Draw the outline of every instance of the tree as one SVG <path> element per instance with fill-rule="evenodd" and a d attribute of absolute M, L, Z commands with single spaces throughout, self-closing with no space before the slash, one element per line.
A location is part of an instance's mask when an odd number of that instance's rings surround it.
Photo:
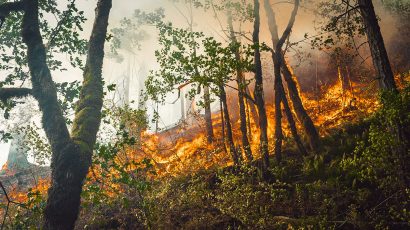
<path fill-rule="evenodd" d="M 214 90 L 220 98 L 221 104 L 221 109 L 223 109 L 224 134 L 228 143 L 228 149 L 231 155 L 235 165 L 239 165 L 242 157 L 237 151 L 234 144 L 232 128 L 228 106 L 225 88 L 226 85 L 233 80 L 235 75 L 237 76 L 238 71 L 246 70 L 251 68 L 251 59 L 244 58 L 243 60 L 238 61 L 237 56 L 237 52 L 240 48 L 240 44 L 236 43 L 231 43 L 225 46 L 211 38 L 208 38 L 204 40 L 205 55 L 203 56 L 205 65 L 204 66 L 209 78 L 210 83 L 216 86 Z"/>
<path fill-rule="evenodd" d="M 101 112 L 103 97 L 102 69 L 104 54 L 104 45 L 106 38 L 109 14 L 112 4 L 112 0 L 99 0 L 96 9 L 96 15 L 88 47 L 88 54 L 86 64 L 84 68 L 83 83 L 72 126 L 71 135 L 68 130 L 61 106 L 57 98 L 57 90 L 51 75 L 51 70 L 47 59 L 48 55 L 41 31 L 40 16 L 39 10 L 43 3 L 36 0 L 23 0 L 17 2 L 3 3 L 0 7 L 0 12 L 5 16 L 12 12 L 22 12 L 22 38 L 27 48 L 26 57 L 32 85 L 31 94 L 39 103 L 39 107 L 42 112 L 42 125 L 44 129 L 52 151 L 51 166 L 52 171 L 51 186 L 48 192 L 47 206 L 45 207 L 43 229 L 73 229 L 79 212 L 80 196 L 84 179 L 87 174 L 101 118 Z M 49 7 L 57 7 L 53 5 Z"/>
<path fill-rule="evenodd" d="M 395 82 L 394 77 L 381 32 L 377 17 L 375 13 L 373 4 L 371 0 L 358 0 L 360 11 L 363 21 L 363 23 L 368 40 L 372 58 L 374 67 L 378 75 L 379 86 L 384 92 L 383 98 L 382 102 L 386 108 L 390 108 L 387 100 L 389 92 L 399 99 L 400 103 L 402 100 Z M 404 176 L 408 171 L 408 164 L 405 163 L 409 157 L 409 151 L 410 143 L 409 139 L 410 135 L 408 128 L 402 124 L 405 119 L 402 114 L 400 117 L 393 120 L 389 130 L 393 136 L 397 138 L 399 145 L 393 148 L 393 151 L 400 160 L 400 167 Z M 408 175 L 403 177 L 404 183 L 407 187 L 410 185 L 410 179 Z"/>
<path fill-rule="evenodd" d="M 229 151 L 235 164 L 239 164 L 239 160 L 240 156 L 237 155 L 233 138 L 232 127 L 230 120 L 228 107 L 226 99 L 225 85 L 231 80 L 231 77 L 235 70 L 236 61 L 233 55 L 231 46 L 223 47 L 221 43 L 216 42 L 212 37 L 205 37 L 203 33 L 197 32 L 191 32 L 191 30 L 174 28 L 172 24 L 162 23 L 157 24 L 160 34 L 159 41 L 162 48 L 156 51 L 157 60 L 160 65 L 160 70 L 156 71 L 147 79 L 146 84 L 147 92 L 154 101 L 164 102 L 167 93 L 172 92 L 188 85 L 192 87 L 189 94 L 192 97 L 198 94 L 202 88 L 209 88 L 210 92 L 220 97 L 222 105 L 227 142 Z M 193 52 L 200 49 L 201 53 Z M 242 60 L 245 62 L 250 60 Z"/>
<path fill-rule="evenodd" d="M 259 0 L 254 0 L 254 10 L 253 8 L 254 16 L 254 24 L 252 40 L 253 40 L 254 52 L 254 64 L 255 80 L 255 84 L 254 95 L 259 117 L 260 139 L 260 150 L 262 157 L 262 165 L 261 169 L 262 177 L 266 179 L 268 174 L 269 162 L 269 154 L 268 141 L 267 126 L 268 126 L 265 106 L 263 84 L 262 65 L 261 61 L 260 44 L 259 38 L 260 26 L 260 5 Z"/>
<path fill-rule="evenodd" d="M 244 151 L 248 161 L 252 161 L 253 159 L 252 151 L 250 145 L 248 137 L 247 121 L 246 110 L 245 97 L 247 84 L 244 76 L 240 66 L 238 65 L 236 68 L 236 80 L 238 87 L 238 97 L 240 116 L 240 127 L 242 135 L 242 143 Z M 235 44 L 238 43 L 235 33 L 233 25 L 233 19 L 232 10 L 228 10 L 228 21 L 229 33 L 231 42 Z M 240 63 L 241 56 L 239 48 L 237 45 L 235 50 L 234 50 L 236 62 Z"/>
<path fill-rule="evenodd" d="M 278 39 L 276 44 L 275 51 L 272 51 L 272 58 L 274 63 L 275 83 L 274 81 L 275 97 L 275 154 L 277 161 L 281 162 L 281 150 L 283 137 L 281 120 L 282 116 L 281 103 L 283 104 L 289 125 L 293 136 L 301 154 L 306 155 L 306 151 L 303 145 L 297 132 L 296 126 L 289 105 L 284 89 L 282 81 L 281 70 L 284 64 L 284 60 L 282 48 L 286 40 L 290 36 L 291 30 L 294 24 L 298 10 L 299 6 L 299 0 L 296 0 L 294 6 L 290 19 L 286 28 L 282 36 Z M 267 10 L 268 17 L 272 16 L 272 12 L 268 12 L 270 7 L 269 5 Z M 272 38 L 273 43 L 275 43 L 274 38 Z M 266 7 L 266 1 L 265 4 Z"/>
<path fill-rule="evenodd" d="M 163 23 L 162 18 L 155 18 L 148 23 L 155 25 L 159 32 L 160 36 L 159 40 L 160 44 L 167 48 L 155 52 L 158 61 L 163 69 L 157 72 L 146 81 L 146 86 L 149 91 L 148 93 L 152 96 L 155 101 L 164 102 L 165 94 L 169 92 L 172 92 L 175 87 L 178 87 L 178 98 L 181 98 L 181 90 L 188 85 L 194 86 L 189 93 L 189 97 L 193 98 L 196 93 L 194 92 L 195 84 L 197 84 L 199 79 L 204 77 L 198 51 L 197 52 L 199 45 L 197 40 L 201 38 L 202 33 L 194 32 L 192 19 L 188 21 L 189 29 L 177 29 L 173 28 L 172 24 Z M 214 138 L 213 125 L 212 126 L 211 99 L 208 86 L 206 85 L 199 85 L 198 87 L 203 87 L 203 100 L 201 104 L 205 111 L 205 118 L 207 138 L 208 143 L 212 143 Z M 161 74 L 166 79 L 175 78 L 173 83 L 169 82 L 165 83 L 166 87 L 162 87 L 152 82 L 157 76 L 157 80 L 161 79 Z M 178 65 L 171 67 L 171 63 Z M 161 98 L 154 94 L 159 93 Z M 165 69 L 169 65 L 170 69 Z M 177 50 L 168 50 L 174 48 Z M 165 60 L 172 61 L 169 63 Z M 171 76 L 174 74 L 179 76 Z M 183 39 L 179 41 L 178 39 Z M 191 78 L 194 80 L 189 80 Z"/>
<path fill-rule="evenodd" d="M 283 52 L 276 55 L 282 55 L 281 57 L 282 61 L 280 62 L 283 76 L 287 84 L 288 93 L 292 103 L 293 108 L 297 116 L 303 127 L 305 132 L 308 137 L 310 146 L 313 150 L 317 150 L 319 143 L 319 135 L 317 130 L 312 120 L 306 111 L 304 107 L 299 93 L 297 81 L 290 66 L 286 62 Z M 273 52 L 279 41 L 279 37 L 275 14 L 270 4 L 270 0 L 264 0 L 264 6 L 267 18 L 268 18 L 269 30 L 270 31 L 273 49 L 272 52 Z M 275 54 L 272 54 L 273 62 L 275 62 L 275 58 Z M 292 133 L 295 133 L 295 131 L 292 127 Z M 296 140 L 299 138 L 294 135 Z M 291 114 L 288 111 L 287 114 Z M 293 125 L 290 126 L 293 127 Z"/>

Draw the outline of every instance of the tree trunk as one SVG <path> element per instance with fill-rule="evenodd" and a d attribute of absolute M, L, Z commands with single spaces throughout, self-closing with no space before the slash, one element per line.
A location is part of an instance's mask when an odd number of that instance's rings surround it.
<path fill-rule="evenodd" d="M 277 59 L 274 59 L 274 69 L 275 73 L 274 77 L 274 81 L 275 103 L 275 147 L 274 151 L 277 162 L 281 162 L 282 158 L 282 144 L 283 140 L 282 123 L 282 117 L 281 104 L 282 96 L 280 88 L 281 85 L 282 86 L 282 82 L 280 74 L 280 67 L 279 69 L 276 67 L 280 66 Z"/>
<path fill-rule="evenodd" d="M 297 117 L 301 123 L 308 138 L 310 147 L 314 150 L 318 148 L 320 140 L 319 135 L 315 126 L 312 120 L 306 111 L 303 105 L 299 92 L 296 78 L 294 77 L 290 68 L 286 63 L 281 51 L 282 61 L 281 65 L 283 76 L 287 84 L 289 96 L 292 102 L 292 105 Z M 268 0 L 264 0 L 264 6 L 265 10 L 268 20 L 272 43 L 275 48 L 279 40 L 278 30 L 276 22 L 275 14 Z M 272 55 L 272 58 L 275 59 L 275 55 Z M 275 62 L 275 60 L 272 61 Z"/>
<path fill-rule="evenodd" d="M 260 137 L 260 150 L 262 157 L 262 164 L 261 171 L 263 179 L 267 179 L 268 174 L 269 162 L 268 137 L 267 132 L 267 125 L 268 127 L 265 105 L 264 98 L 263 81 L 262 70 L 261 57 L 259 45 L 260 17 L 260 5 L 259 0 L 254 0 L 254 27 L 253 36 L 254 52 L 255 84 L 254 95 L 258 112 L 259 117 Z"/>
<path fill-rule="evenodd" d="M 220 99 L 220 106 L 221 122 L 221 129 L 222 141 L 225 153 L 228 153 L 226 145 L 225 128 L 225 123 L 224 112 L 222 99 Z"/>
<path fill-rule="evenodd" d="M 46 61 L 46 50 L 40 33 L 38 0 L 24 0 L 24 14 L 22 26 L 22 32 L 23 40 L 27 46 L 27 55 L 33 88 L 31 92 L 39 104 L 40 109 L 43 113 L 42 124 L 52 149 L 51 167 L 52 171 L 51 185 L 49 189 L 47 203 L 44 213 L 43 229 L 73 229 L 79 212 L 80 198 L 84 178 L 86 177 L 91 161 L 91 156 L 100 122 L 103 96 L 103 86 L 101 74 L 104 54 L 104 46 L 112 0 L 99 0 L 97 4 L 96 16 L 90 40 L 86 67 L 84 73 L 84 81 L 76 111 L 71 138 L 67 128 L 61 107 L 58 101 L 56 88 Z"/>
<path fill-rule="evenodd" d="M 250 108 L 249 103 L 252 103 L 250 102 L 249 101 L 249 100 L 245 98 L 246 113 L 247 121 L 247 125 L 248 133 L 252 133 L 251 122 Z"/>
<path fill-rule="evenodd" d="M 208 144 L 212 143 L 214 138 L 213 126 L 212 121 L 211 102 L 209 88 L 208 86 L 204 86 L 204 95 L 205 119 L 207 136 L 207 140 Z"/>
<path fill-rule="evenodd" d="M 307 152 L 302 142 L 298 133 L 296 125 L 294 120 L 293 115 L 289 106 L 288 99 L 287 101 L 286 95 L 284 91 L 283 85 L 280 86 L 282 93 L 281 91 L 282 97 L 282 101 L 287 119 L 288 122 L 291 130 L 292 135 L 297 146 L 299 150 L 302 155 L 307 155 Z"/>
<path fill-rule="evenodd" d="M 291 70 L 290 70 L 288 65 L 282 63 L 282 69 L 284 78 L 287 84 L 289 96 L 292 102 L 292 105 L 297 117 L 301 124 L 308 138 L 309 145 L 312 150 L 317 150 L 320 145 L 320 139 L 319 134 L 312 120 L 304 107 L 300 96 L 295 78 L 292 74 Z M 282 62 L 285 62 L 284 58 Z"/>
<path fill-rule="evenodd" d="M 246 84 L 241 68 L 239 65 L 241 57 L 240 56 L 240 52 L 239 47 L 235 47 L 235 58 L 237 62 L 236 73 L 236 79 L 238 87 L 238 97 L 240 117 L 240 126 L 242 137 L 242 143 L 244 152 L 246 157 L 248 161 L 252 161 L 253 157 L 248 137 L 246 109 L 244 96 Z M 238 42 L 234 33 L 232 14 L 229 10 L 228 15 L 228 23 L 230 34 L 231 43 L 238 44 Z"/>
<path fill-rule="evenodd" d="M 372 0 L 357 0 L 360 7 L 360 11 L 367 36 L 371 52 L 374 67 L 378 75 L 378 80 L 380 88 L 385 90 L 389 90 L 398 91 L 394 79 L 394 77 L 383 39 L 373 5 Z"/>
<path fill-rule="evenodd" d="M 297 146 L 299 150 L 302 155 L 307 155 L 307 152 L 298 134 L 296 126 L 285 92 L 280 72 L 281 63 L 283 60 L 281 56 L 282 54 L 277 50 L 275 53 L 276 57 L 273 58 L 274 62 L 274 66 L 275 80 L 274 84 L 275 96 L 275 140 L 276 138 L 275 145 L 275 155 L 278 162 L 280 162 L 282 158 L 281 150 L 282 148 L 283 134 L 282 129 L 281 118 L 282 120 L 281 102 L 283 103 L 284 109 L 290 128 L 292 135 Z"/>
<path fill-rule="evenodd" d="M 225 125 L 226 137 L 228 144 L 229 148 L 228 148 L 234 163 L 234 165 L 239 165 L 239 158 L 234 145 L 232 129 L 228 107 L 225 89 L 224 89 L 223 85 L 219 87 L 220 91 L 220 98 L 223 105 L 223 109 L 224 115 Z"/>
<path fill-rule="evenodd" d="M 256 124 L 258 123 L 259 119 L 258 112 L 255 105 L 251 100 L 246 100 L 248 101 L 248 105 L 250 109 L 252 116 L 253 119 Z M 249 86 L 247 85 L 246 84 L 245 93 L 254 99 L 254 97 L 252 97 L 252 94 L 250 90 L 249 91 Z"/>

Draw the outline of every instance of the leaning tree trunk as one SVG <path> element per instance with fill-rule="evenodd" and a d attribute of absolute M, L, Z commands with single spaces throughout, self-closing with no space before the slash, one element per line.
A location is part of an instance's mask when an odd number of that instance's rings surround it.
<path fill-rule="evenodd" d="M 282 118 L 281 101 L 283 104 L 284 110 L 290 127 L 291 133 L 297 146 L 299 150 L 302 155 L 307 155 L 307 152 L 303 144 L 297 131 L 296 125 L 286 96 L 280 72 L 281 62 L 284 60 L 281 58 L 282 54 L 277 50 L 275 53 L 276 57 L 273 58 L 274 62 L 274 69 L 275 79 L 274 83 L 275 97 L 275 155 L 278 162 L 280 162 L 282 158 L 282 154 L 281 152 L 283 139 L 282 124 L 281 120 Z"/>
<path fill-rule="evenodd" d="M 367 36 L 371 52 L 373 63 L 378 75 L 380 89 L 391 90 L 396 91 L 397 89 L 394 78 L 390 63 L 384 43 L 383 37 L 380 30 L 377 17 L 375 13 L 373 4 L 371 0 L 357 0 L 360 7 L 360 11 Z"/>
<path fill-rule="evenodd" d="M 289 67 L 285 61 L 282 56 L 283 62 L 282 67 L 283 75 L 288 87 L 288 91 L 290 99 L 291 99 L 293 108 L 308 138 L 308 141 L 311 149 L 317 150 L 320 144 L 320 139 L 319 134 L 312 120 L 304 107 L 300 96 L 295 78 L 292 73 Z"/>
<path fill-rule="evenodd" d="M 253 159 L 252 151 L 250 145 L 248 137 L 247 120 L 246 108 L 245 101 L 245 96 L 244 96 L 246 84 L 241 68 L 238 64 L 236 68 L 236 79 L 238 87 L 238 96 L 240 116 L 240 126 L 242 137 L 242 143 L 245 155 L 248 161 L 252 161 Z M 228 23 L 230 35 L 231 43 L 232 41 L 235 45 L 239 44 L 234 33 L 232 14 L 229 10 L 228 15 Z M 240 63 L 240 52 L 239 47 L 235 47 L 235 58 L 238 63 Z"/>
<path fill-rule="evenodd" d="M 226 94 L 225 90 L 223 86 L 219 86 L 220 93 L 220 97 L 223 107 L 224 118 L 225 124 L 226 137 L 228 144 L 229 148 L 228 148 L 234 163 L 234 165 L 238 165 L 240 164 L 239 159 L 239 157 L 236 151 L 233 139 L 232 127 L 231 125 L 229 111 L 228 107 Z"/>
<path fill-rule="evenodd" d="M 260 150 L 262 157 L 262 165 L 261 170 L 262 176 L 265 180 L 268 177 L 269 159 L 268 141 L 267 126 L 268 126 L 265 105 L 264 99 L 263 80 L 261 59 L 259 39 L 260 23 L 260 12 L 259 14 L 260 7 L 259 0 L 254 0 L 254 27 L 253 36 L 254 52 L 255 84 L 254 95 L 258 112 L 259 119 L 260 137 Z"/>
<path fill-rule="evenodd" d="M 204 100 L 205 118 L 206 127 L 207 137 L 207 141 L 209 144 L 213 142 L 214 136 L 212 120 L 211 103 L 209 88 L 210 87 L 206 86 L 204 88 Z"/>
<path fill-rule="evenodd" d="M 27 46 L 27 55 L 33 88 L 31 93 L 37 101 L 42 112 L 42 124 L 52 149 L 51 167 L 52 171 L 51 185 L 49 189 L 47 202 L 44 213 L 43 229 L 73 229 L 79 212 L 80 198 L 83 182 L 87 174 L 91 161 L 92 152 L 96 139 L 96 135 L 100 124 L 103 95 L 103 84 L 101 75 L 104 53 L 104 46 L 112 0 L 98 0 L 95 20 L 90 40 L 86 66 L 84 73 L 84 81 L 75 115 L 72 132 L 70 136 L 57 96 L 56 88 L 46 61 L 46 50 L 41 36 L 39 23 L 38 0 L 24 0 L 24 12 L 22 30 L 23 40 Z"/>
<path fill-rule="evenodd" d="M 296 144 L 301 155 L 305 155 L 306 157 L 307 153 L 306 149 L 304 146 L 298 133 L 295 121 L 288 102 L 287 98 L 282 85 L 281 90 L 282 97 L 282 101 L 284 108 L 284 109 L 291 132 L 292 135 Z"/>
<path fill-rule="evenodd" d="M 281 65 L 283 76 L 287 84 L 289 96 L 291 100 L 293 108 L 309 140 L 309 144 L 312 149 L 315 150 L 318 148 L 320 140 L 319 135 L 315 126 L 312 120 L 306 111 L 303 105 L 299 92 L 296 79 L 292 73 L 292 71 L 287 64 L 281 51 L 281 56 L 282 60 Z M 270 4 L 269 0 L 264 0 L 264 6 L 265 10 L 268 20 L 272 43 L 275 48 L 279 40 L 278 30 L 276 21 L 275 14 Z M 275 55 L 272 55 L 272 58 L 275 59 Z M 275 62 L 275 60 L 272 61 Z"/>

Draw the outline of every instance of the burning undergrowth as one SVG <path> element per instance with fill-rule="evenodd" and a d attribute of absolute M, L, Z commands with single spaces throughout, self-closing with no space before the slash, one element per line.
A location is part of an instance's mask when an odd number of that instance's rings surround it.
<path fill-rule="evenodd" d="M 156 133 L 149 132 L 139 128 L 130 120 L 124 123 L 123 130 L 119 138 L 111 143 L 97 147 L 94 163 L 90 170 L 83 195 L 85 206 L 106 202 L 119 195 L 131 198 L 141 196 L 140 192 L 148 188 L 151 183 L 160 179 L 188 176 L 202 170 L 218 169 L 233 165 L 231 158 L 227 151 L 228 146 L 224 143 L 223 122 L 223 116 L 218 110 L 212 114 L 212 118 L 215 138 L 212 144 L 207 142 L 204 118 L 199 114 L 194 114 L 190 120 L 181 123 L 173 128 Z M 375 85 L 348 80 L 344 81 L 339 70 L 338 76 L 332 85 L 320 87 L 320 97 L 313 91 L 306 92 L 301 94 L 304 105 L 319 131 L 322 137 L 329 135 L 333 130 L 342 128 L 347 123 L 354 123 L 369 116 L 380 107 Z M 47 179 L 39 179 L 27 193 L 27 189 L 22 189 L 17 185 L 7 186 L 11 198 L 15 201 L 22 204 L 30 204 L 30 199 L 45 200 L 45 195 L 49 184 Z M 235 146 L 236 150 L 242 154 L 240 124 L 238 113 L 237 96 L 236 91 L 232 90 L 227 92 L 230 105 L 232 127 Z M 250 139 L 251 148 L 255 159 L 260 158 L 259 150 L 259 129 L 256 121 L 257 114 L 252 112 L 252 104 L 248 100 L 246 106 L 248 123 L 247 127 Z M 266 104 L 268 123 L 269 148 L 273 150 L 274 134 L 274 113 L 273 98 L 268 97 Z M 283 121 L 285 140 L 285 148 L 294 154 L 299 154 L 294 146 L 290 131 L 287 122 Z M 132 190 L 128 189 L 130 184 L 134 185 L 137 189 Z M 302 129 L 298 123 L 298 130 Z"/>
<path fill-rule="evenodd" d="M 128 145 L 121 154 L 122 161 L 140 161 L 146 158 L 152 162 L 156 177 L 183 175 L 192 173 L 202 169 L 207 169 L 228 166 L 232 164 L 230 157 L 226 150 L 226 145 L 223 141 L 224 135 L 222 131 L 222 118 L 220 112 L 214 112 L 212 116 L 215 138 L 214 143 L 207 143 L 204 120 L 201 115 L 196 115 L 190 122 L 182 123 L 171 129 L 154 134 L 147 132 L 142 133 L 140 145 Z M 375 87 L 366 87 L 367 84 L 356 82 L 349 82 L 349 86 L 345 88 L 340 80 L 333 85 L 321 88 L 323 92 L 322 96 L 318 98 L 311 92 L 302 94 L 305 107 L 319 129 L 321 136 L 328 135 L 330 130 L 340 128 L 347 122 L 353 123 L 370 115 L 379 108 Z M 228 91 L 228 101 L 232 104 L 230 108 L 232 115 L 231 120 L 234 140 L 236 149 L 241 152 L 240 140 L 241 136 L 240 127 L 240 122 L 237 110 L 235 91 Z M 255 115 L 251 111 L 249 102 L 247 106 L 249 122 L 247 126 L 250 137 L 251 147 L 255 158 L 259 158 L 259 130 L 255 121 Z M 268 135 L 272 144 L 274 137 L 274 107 L 270 99 L 266 104 L 268 119 Z M 284 132 L 288 146 L 292 146 L 291 134 L 287 123 L 283 120 Z"/>

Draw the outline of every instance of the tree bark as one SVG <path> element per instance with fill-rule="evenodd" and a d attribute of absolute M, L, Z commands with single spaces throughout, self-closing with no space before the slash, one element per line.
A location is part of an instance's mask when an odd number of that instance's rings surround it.
<path fill-rule="evenodd" d="M 260 29 L 260 5 L 259 0 L 254 0 L 254 27 L 253 34 L 252 38 L 254 47 L 254 57 L 255 79 L 255 84 L 254 95 L 258 111 L 260 132 L 260 150 L 262 157 L 262 165 L 261 170 L 262 176 L 265 180 L 268 177 L 269 159 L 268 141 L 267 126 L 268 126 L 264 98 L 263 82 L 262 67 L 261 60 L 259 35 Z"/>
<path fill-rule="evenodd" d="M 372 1 L 373 0 L 357 0 L 360 7 L 360 11 L 368 40 L 371 52 L 374 67 L 378 75 L 378 80 L 380 88 L 386 90 L 390 90 L 397 91 L 397 87 L 394 80 L 394 76 L 391 67 L 390 63 L 384 43 L 383 37 L 381 33 L 377 18 Z"/>
<path fill-rule="evenodd" d="M 253 156 L 248 137 L 247 121 L 245 101 L 245 97 L 244 96 L 246 84 L 243 74 L 239 65 L 241 57 L 240 56 L 240 52 L 239 47 L 235 47 L 235 58 L 237 63 L 236 72 L 236 79 L 238 87 L 238 97 L 240 117 L 240 126 L 242 137 L 242 143 L 244 152 L 246 157 L 249 162 L 253 160 Z M 238 43 L 234 32 L 232 14 L 229 10 L 228 15 L 228 23 L 230 35 L 231 42 L 237 45 Z"/>
<path fill-rule="evenodd" d="M 220 98 L 223 105 L 223 109 L 225 125 L 226 137 L 228 144 L 229 148 L 228 148 L 234 163 L 234 165 L 238 166 L 240 164 L 238 155 L 236 151 L 233 139 L 232 127 L 231 125 L 229 112 L 225 90 L 223 86 L 219 86 L 220 94 Z"/>
<path fill-rule="evenodd" d="M 320 140 L 319 135 L 315 126 L 312 120 L 306 111 L 303 105 L 299 92 L 296 79 L 292 73 L 290 66 L 288 66 L 285 59 L 281 52 L 280 52 L 282 60 L 281 67 L 283 76 L 287 84 L 288 91 L 292 104 L 294 110 L 296 114 L 298 119 L 301 123 L 308 138 L 309 144 L 312 150 L 317 150 L 320 144 Z M 279 41 L 278 28 L 277 26 L 275 14 L 270 4 L 269 0 L 264 0 L 264 6 L 266 14 L 268 19 L 269 29 L 271 34 L 271 38 L 273 47 L 275 47 Z M 275 55 L 272 55 L 272 58 L 275 59 Z M 272 61 L 275 62 L 275 60 Z"/>
<path fill-rule="evenodd" d="M 207 137 L 207 141 L 209 144 L 213 142 L 214 138 L 213 126 L 212 121 L 211 102 L 209 88 L 208 86 L 204 86 L 204 100 L 205 118 Z"/>
<path fill-rule="evenodd" d="M 79 212 L 80 198 L 83 183 L 91 163 L 91 156 L 100 122 L 103 96 L 103 87 L 101 74 L 104 54 L 104 46 L 107 30 L 109 13 L 111 8 L 111 0 L 99 0 L 97 4 L 96 16 L 90 40 L 87 61 L 84 73 L 84 81 L 75 115 L 71 138 L 60 105 L 57 99 L 57 91 L 46 62 L 46 51 L 40 31 L 39 23 L 38 0 L 24 0 L 24 12 L 22 27 L 23 40 L 27 46 L 27 55 L 33 88 L 31 93 L 37 101 L 42 112 L 42 124 L 52 149 L 51 167 L 52 171 L 51 185 L 49 189 L 47 203 L 44 213 L 43 229 L 73 229 Z"/>

